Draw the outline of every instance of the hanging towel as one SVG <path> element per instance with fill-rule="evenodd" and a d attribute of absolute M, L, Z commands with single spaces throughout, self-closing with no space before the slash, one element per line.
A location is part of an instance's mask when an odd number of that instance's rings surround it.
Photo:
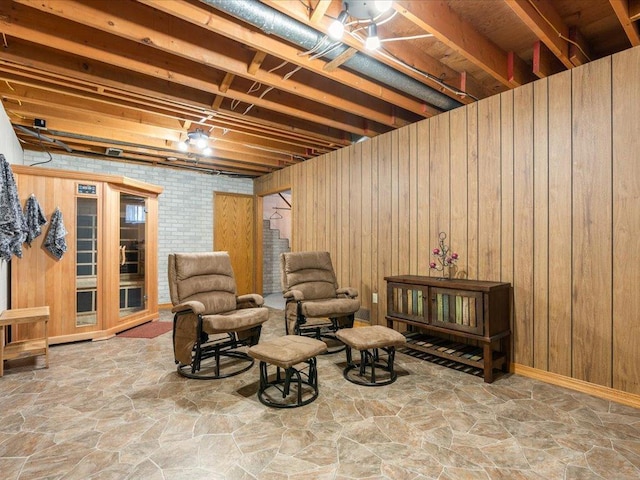
<path fill-rule="evenodd" d="M 57 207 L 51 217 L 49 228 L 44 241 L 44 246 L 56 259 L 60 260 L 67 249 L 65 238 L 67 232 L 64 226 L 62 214 Z"/>
<path fill-rule="evenodd" d="M 41 227 L 47 223 L 47 220 L 38 201 L 34 195 L 31 195 L 27 200 L 25 205 L 24 214 L 26 221 L 27 229 L 26 242 L 30 247 L 33 240 L 40 235 L 42 231 Z"/>
<path fill-rule="evenodd" d="M 22 258 L 22 244 L 26 238 L 27 230 L 26 221 L 20 203 L 14 176 L 9 163 L 1 153 L 0 156 L 0 259 L 9 262 L 13 254 Z"/>

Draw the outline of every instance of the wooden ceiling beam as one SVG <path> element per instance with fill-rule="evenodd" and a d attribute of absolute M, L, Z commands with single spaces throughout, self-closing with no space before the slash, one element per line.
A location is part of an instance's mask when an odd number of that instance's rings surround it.
<path fill-rule="evenodd" d="M 539 40 L 534 43 L 533 54 L 533 73 L 540 78 L 544 78 L 564 70 L 564 66 L 560 61 L 542 41 Z"/>
<path fill-rule="evenodd" d="M 56 132 L 61 139 L 66 136 L 86 141 L 102 139 L 106 142 L 111 141 L 111 146 L 132 145 L 139 145 L 143 144 L 149 149 L 157 151 L 163 151 L 165 155 L 174 156 L 182 155 L 177 146 L 177 141 L 171 138 L 169 133 L 164 137 L 156 135 L 147 135 L 142 142 L 140 131 L 132 130 L 124 130 L 120 127 L 114 127 L 111 121 L 102 124 L 90 123 L 93 119 L 90 114 L 82 115 L 70 115 L 67 109 L 39 106 L 35 110 L 32 105 L 24 104 L 20 106 L 12 106 L 6 110 L 13 123 L 31 127 L 33 118 L 44 113 L 47 119 L 47 131 Z M 223 144 L 215 145 L 219 142 L 212 142 L 211 146 L 219 157 L 248 165 L 264 165 L 279 168 L 287 158 L 270 158 L 265 155 L 260 155 L 258 150 L 240 152 L 235 149 L 227 149 Z M 165 138 L 169 140 L 173 148 L 167 146 Z M 195 156 L 198 152 L 192 149 L 191 154 Z M 68 132 L 74 132 L 74 136 L 69 135 Z"/>
<path fill-rule="evenodd" d="M 211 10 L 207 10 L 204 5 L 200 6 L 178 0 L 137 0 L 142 3 L 161 11 L 230 38 L 253 49 L 266 51 L 270 55 L 289 62 L 293 65 L 300 66 L 317 74 L 381 101 L 392 104 L 424 117 L 431 116 L 440 112 L 425 107 L 424 102 L 415 100 L 408 96 L 385 87 L 366 78 L 342 69 L 331 72 L 327 72 L 323 70 L 326 61 L 319 59 L 311 59 L 307 56 L 300 56 L 300 49 L 282 42 L 272 36 L 258 32 L 253 29 L 240 28 L 236 22 L 223 16 L 213 15 Z M 308 15 L 304 18 L 308 21 Z"/>
<path fill-rule="evenodd" d="M 255 75 L 260 68 L 268 53 L 259 50 L 255 54 L 250 63 L 247 69 L 247 73 L 251 75 Z"/>
<path fill-rule="evenodd" d="M 212 114 L 222 118 L 227 128 L 239 133 L 244 133 L 260 138 L 268 139 L 272 136 L 284 144 L 297 145 L 306 148 L 323 148 L 333 145 L 347 145 L 338 131 L 325 128 L 323 133 L 302 118 L 292 132 L 290 118 L 284 123 L 278 125 L 273 114 L 267 118 L 254 116 L 253 111 L 248 115 L 242 115 L 223 109 L 216 111 L 209 108 L 212 102 L 210 94 L 182 85 L 163 82 L 159 79 L 132 72 L 126 72 L 119 68 L 96 62 L 88 63 L 69 54 L 28 43 L 23 43 L 20 39 L 10 38 L 8 46 L 0 59 L 0 70 L 17 76 L 9 79 L 24 77 L 23 82 L 46 81 L 53 85 L 59 85 L 93 92 L 100 90 L 106 95 L 111 95 L 116 98 L 129 98 L 141 105 L 196 122 Z M 221 105 L 225 97 L 217 95 Z M 18 64 L 28 59 L 29 65 Z M 217 125 L 215 117 L 211 122 Z"/>
<path fill-rule="evenodd" d="M 328 9 L 332 2 L 332 0 L 318 0 L 316 6 L 312 10 L 310 16 L 309 14 L 309 19 L 310 23 L 316 24 L 321 22 Z"/>
<path fill-rule="evenodd" d="M 40 80 L 29 80 L 25 81 L 0 71 L 0 79 L 10 83 L 0 84 L 0 93 L 5 98 L 11 98 L 28 101 L 45 105 L 72 105 L 79 111 L 86 111 L 99 112 L 103 115 L 115 118 L 128 118 L 135 122 L 142 122 L 164 125 L 168 128 L 187 131 L 191 126 L 192 120 L 184 121 L 175 116 L 165 114 L 150 116 L 150 108 L 143 109 L 139 106 L 107 101 L 100 97 L 84 92 L 74 93 L 68 90 L 62 90 L 44 83 Z M 274 152 L 278 151 L 285 155 L 303 155 L 308 145 L 297 145 L 284 142 L 278 142 L 271 138 L 264 138 L 246 130 L 241 133 L 230 129 L 225 135 L 224 141 L 237 144 L 235 149 L 244 150 L 247 143 L 247 135 L 254 136 L 252 142 L 258 148 L 267 149 Z M 218 127 L 218 131 L 222 129 L 220 124 L 209 119 L 208 124 L 213 124 L 210 128 Z M 25 90 L 27 86 L 31 90 Z"/>
<path fill-rule="evenodd" d="M 466 58 L 480 68 L 486 71 L 505 86 L 510 87 L 522 85 L 535 79 L 529 67 L 519 57 L 515 56 L 512 74 L 508 68 L 508 54 L 480 33 L 468 22 L 458 16 L 444 2 L 427 2 L 408 0 L 394 1 L 394 9 L 426 32 L 431 33 L 440 41 Z"/>
<path fill-rule="evenodd" d="M 221 83 L 220 82 L 219 91 L 222 93 L 227 93 L 235 77 L 235 75 L 231 73 L 227 72 L 224 77 Z"/>
<path fill-rule="evenodd" d="M 141 161 L 153 161 L 154 158 L 161 163 L 167 162 L 167 166 L 176 163 L 190 164 L 194 164 L 194 156 L 183 152 L 157 151 L 136 146 L 124 145 L 119 145 L 116 147 L 123 150 L 123 158 L 117 157 L 111 157 L 115 160 L 121 160 L 133 159 Z M 200 160 L 205 161 L 213 167 L 231 169 L 236 172 L 252 172 L 256 174 L 264 174 L 273 171 L 279 167 L 257 165 L 259 164 L 244 164 L 240 162 L 208 157 L 199 157 Z M 59 135 L 56 134 L 47 136 L 61 141 L 67 145 L 75 151 L 81 151 L 87 153 L 104 154 L 105 148 L 114 148 L 114 143 L 110 141 L 90 140 L 83 140 L 81 144 L 76 139 L 65 137 L 64 134 Z M 30 142 L 37 139 L 18 133 L 23 140 Z M 165 160 L 168 158 L 175 158 L 175 160 Z M 204 166 L 203 162 L 199 162 L 200 166 Z"/>
<path fill-rule="evenodd" d="M 636 46 L 640 45 L 640 30 L 638 26 L 631 17 L 637 17 L 640 7 L 636 4 L 632 5 L 634 12 L 630 12 L 630 4 L 629 0 L 609 0 L 612 7 L 632 46 Z"/>
<path fill-rule="evenodd" d="M 161 78 L 200 89 L 214 94 L 218 93 L 250 105 L 254 104 L 279 113 L 313 122 L 340 130 L 344 130 L 357 135 L 363 135 L 370 134 L 369 124 L 364 119 L 345 113 L 352 118 L 345 120 L 336 120 L 337 115 L 318 114 L 310 110 L 309 104 L 305 104 L 303 109 L 285 104 L 281 98 L 274 100 L 258 97 L 236 90 L 229 89 L 227 93 L 221 92 L 215 84 L 211 83 L 210 74 L 202 71 L 202 79 L 181 72 L 188 71 L 194 67 L 171 65 L 165 70 L 157 68 L 148 61 L 136 60 L 140 58 L 150 58 L 142 52 L 138 55 L 132 55 L 128 58 L 109 51 L 105 51 L 86 45 L 81 42 L 75 42 L 65 39 L 56 40 L 54 34 L 45 29 L 20 26 L 12 23 L 4 27 L 10 34 L 26 40 L 34 41 L 43 45 L 47 45 L 55 41 L 58 47 L 68 51 L 74 51 L 87 58 L 98 58 L 103 62 L 116 66 L 127 68 L 136 72 Z M 115 49 L 113 38 L 110 42 Z M 0 16 L 3 9 L 0 5 Z M 173 58 L 173 62 L 181 59 Z"/>
<path fill-rule="evenodd" d="M 400 71 L 406 75 L 442 93 L 463 103 L 469 103 L 475 101 L 472 97 L 483 98 L 492 94 L 472 78 L 467 78 L 468 95 L 458 95 L 455 90 L 461 90 L 461 75 L 441 62 L 407 43 L 393 45 L 386 43 L 384 48 L 391 56 L 401 60 L 401 63 L 380 52 L 372 52 L 366 51 L 367 55 L 374 57 L 377 61 Z M 279 11 L 326 34 L 333 19 L 326 16 L 317 24 L 312 24 L 307 18 L 304 6 L 299 2 L 294 2 L 274 0 L 261 0 L 262 2 Z M 350 35 L 344 34 L 342 44 L 363 52 L 363 43 Z M 451 89 L 443 88 L 441 81 L 452 87 Z M 428 117 L 440 112 L 427 111 Z M 340 69 L 332 71 L 338 73 L 345 70 Z M 379 33 L 383 32 L 384 27 L 380 26 Z M 425 72 L 425 74 L 421 74 L 416 71 Z"/>
<path fill-rule="evenodd" d="M 631 21 L 639 21 L 640 19 L 640 0 L 628 0 L 628 7 L 629 17 Z"/>
<path fill-rule="evenodd" d="M 247 73 L 247 62 L 231 55 L 233 48 L 230 40 L 223 38 L 214 42 L 206 41 L 212 45 L 205 47 L 203 37 L 204 30 L 197 31 L 192 25 L 193 32 L 187 34 L 184 30 L 184 25 L 179 25 L 176 19 L 156 10 L 154 11 L 157 18 L 150 18 L 149 9 L 141 5 L 129 4 L 126 12 L 121 14 L 119 9 L 104 11 L 99 8 L 107 3 L 87 4 L 73 0 L 13 0 L 18 3 L 119 37 L 134 42 L 205 65 L 226 71 L 237 76 L 244 76 L 250 78 Z M 319 90 L 296 81 L 295 76 L 283 83 L 280 75 L 266 71 L 256 70 L 255 79 L 268 86 L 324 105 L 342 109 L 346 112 L 389 126 L 397 126 L 392 123 L 394 118 L 390 106 L 385 105 L 388 111 L 384 112 L 371 108 L 365 103 L 352 101 L 333 94 L 328 84 L 325 89 Z M 146 25 L 162 25 L 163 29 L 159 30 Z"/>
<path fill-rule="evenodd" d="M 506 3 L 518 17 L 547 47 L 562 63 L 568 69 L 573 68 L 575 65 L 570 58 L 569 49 L 570 44 L 569 40 L 570 30 L 569 26 L 564 23 L 560 15 L 549 0 L 536 0 L 535 3 L 528 0 L 505 0 Z M 588 47 L 585 41 L 579 45 L 579 49 L 588 53 Z M 583 64 L 586 58 L 581 60 Z"/>

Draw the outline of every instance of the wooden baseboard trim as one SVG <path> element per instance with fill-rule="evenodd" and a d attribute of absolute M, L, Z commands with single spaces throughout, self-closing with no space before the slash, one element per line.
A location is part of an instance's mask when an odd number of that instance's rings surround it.
<path fill-rule="evenodd" d="M 580 380 L 518 364 L 513 363 L 511 372 L 530 378 L 595 396 L 601 398 L 619 403 L 636 408 L 640 408 L 640 395 L 633 394 L 607 387 L 594 384 Z"/>

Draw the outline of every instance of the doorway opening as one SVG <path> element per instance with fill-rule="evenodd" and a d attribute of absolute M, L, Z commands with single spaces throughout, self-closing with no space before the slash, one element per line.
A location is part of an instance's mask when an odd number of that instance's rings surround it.
<path fill-rule="evenodd" d="M 283 309 L 284 305 L 280 280 L 280 253 L 290 252 L 291 236 L 291 189 L 262 197 L 263 199 L 262 226 L 263 274 L 263 295 L 265 299 L 265 305 Z"/>

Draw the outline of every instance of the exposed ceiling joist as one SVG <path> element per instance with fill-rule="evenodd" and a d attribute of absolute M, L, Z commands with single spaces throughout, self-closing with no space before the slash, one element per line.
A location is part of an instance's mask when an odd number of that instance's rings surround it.
<path fill-rule="evenodd" d="M 523 21 L 558 59 L 563 63 L 566 68 L 572 68 L 575 66 L 571 59 L 569 54 L 570 40 L 570 27 L 564 23 L 560 15 L 556 10 L 550 0 L 506 0 L 507 5 L 515 12 L 519 19 Z M 588 52 L 588 46 L 584 43 L 576 45 L 580 52 L 584 52 Z M 583 53 L 576 63 L 579 65 L 587 62 L 589 59 Z"/>
<path fill-rule="evenodd" d="M 640 45 L 640 29 L 634 19 L 638 19 L 640 7 L 636 2 L 632 2 L 629 0 L 609 0 L 629 40 L 634 47 Z M 634 10 L 633 12 L 629 11 L 631 6 Z"/>
<path fill-rule="evenodd" d="M 340 0 L 45 0 L 5 0 L 0 3 L 0 30 L 4 46 L 0 60 L 0 97 L 24 148 L 57 150 L 61 141 L 73 149 L 73 154 L 120 161 L 254 177 L 268 173 L 486 97 L 624 49 L 637 42 L 640 0 L 492 0 L 490 9 L 482 0 L 394 1 L 394 8 L 376 19 L 383 46 L 372 52 L 363 47 L 370 19 L 350 17 L 342 40 L 334 45 L 326 39 L 328 28 L 344 7 Z M 177 144 L 196 128 L 209 134 L 208 145 L 214 152 L 210 158 L 192 147 L 182 153 Z M 34 119 L 45 119 L 52 142 L 41 144 L 33 134 Z M 350 0 L 352 6 L 364 0 Z"/>

